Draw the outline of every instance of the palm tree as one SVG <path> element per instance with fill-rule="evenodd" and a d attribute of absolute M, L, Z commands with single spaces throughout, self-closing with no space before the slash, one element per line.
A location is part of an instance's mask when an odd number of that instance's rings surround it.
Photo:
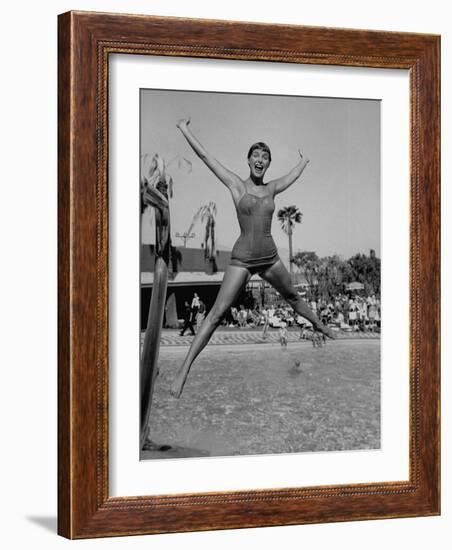
<path fill-rule="evenodd" d="M 204 242 L 204 252 L 205 258 L 208 263 L 208 271 L 212 273 L 217 272 L 216 257 L 216 252 L 215 231 L 217 208 L 215 203 L 211 201 L 207 204 L 200 207 L 193 219 L 192 226 L 199 218 L 202 223 L 205 223 Z"/>
<path fill-rule="evenodd" d="M 282 230 L 288 235 L 289 243 L 289 266 L 291 275 L 293 271 L 293 254 L 292 239 L 293 229 L 296 223 L 301 223 L 303 215 L 295 205 L 290 205 L 279 210 L 277 214 L 278 220 L 280 221 Z"/>
<path fill-rule="evenodd" d="M 172 181 L 167 176 L 163 159 L 156 153 L 150 160 L 149 155 L 142 155 L 141 180 L 142 211 L 146 207 L 155 209 L 156 249 L 156 256 L 154 268 L 154 279 L 148 317 L 148 321 L 144 339 L 141 359 L 140 374 L 141 399 L 140 414 L 141 449 L 145 445 L 153 445 L 149 438 L 149 418 L 154 386 L 158 371 L 157 365 L 158 359 L 161 333 L 164 317 L 168 277 L 168 267 L 170 260 L 170 226 L 169 197 L 172 193 Z"/>
<path fill-rule="evenodd" d="M 158 371 L 157 367 L 160 343 L 161 330 L 163 324 L 167 294 L 168 273 L 171 262 L 171 252 L 174 251 L 175 266 L 177 269 L 177 254 L 171 244 L 170 233 L 170 209 L 169 200 L 173 195 L 173 180 L 167 171 L 167 165 L 162 157 L 157 153 L 152 156 L 144 153 L 141 157 L 141 172 L 140 176 L 141 192 L 141 207 L 142 213 L 145 208 L 153 208 L 155 212 L 156 246 L 156 257 L 154 269 L 154 279 L 147 326 L 143 344 L 140 372 L 141 400 L 140 414 L 141 448 L 145 445 L 154 449 L 155 445 L 149 437 L 149 421 L 154 385 Z M 181 160 L 178 166 L 180 168 L 191 169 L 191 165 L 189 166 Z"/>

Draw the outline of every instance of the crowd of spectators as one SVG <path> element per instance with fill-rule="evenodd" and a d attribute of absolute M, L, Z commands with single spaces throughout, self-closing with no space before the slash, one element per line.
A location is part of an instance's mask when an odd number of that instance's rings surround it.
<path fill-rule="evenodd" d="M 379 332 L 381 328 L 381 310 L 380 299 L 375 295 L 353 295 L 339 294 L 330 300 L 318 299 L 307 300 L 310 307 L 324 324 L 334 329 L 349 332 Z M 247 303 L 230 308 L 223 320 L 223 326 L 241 328 L 262 328 L 264 339 L 269 328 L 279 328 L 294 327 L 300 329 L 300 338 L 312 338 L 312 327 L 310 322 L 298 315 L 286 303 L 264 307 L 252 304 L 252 300 L 247 299 Z M 188 329 L 193 336 L 200 327 L 206 315 L 206 306 L 196 292 L 190 301 L 185 301 L 183 324 L 180 335 L 184 335 Z"/>
<path fill-rule="evenodd" d="M 340 294 L 329 300 L 312 300 L 308 301 L 311 308 L 325 325 L 345 331 L 379 331 L 381 327 L 381 307 L 379 298 L 374 295 L 367 296 Z M 225 317 L 224 324 L 228 326 L 243 328 L 249 327 L 254 328 L 262 326 L 268 326 L 276 328 L 283 326 L 291 327 L 296 326 L 302 331 L 311 327 L 310 323 L 302 317 L 295 314 L 289 306 L 284 305 L 264 307 L 246 307 L 241 303 L 238 307 L 233 307 Z"/>

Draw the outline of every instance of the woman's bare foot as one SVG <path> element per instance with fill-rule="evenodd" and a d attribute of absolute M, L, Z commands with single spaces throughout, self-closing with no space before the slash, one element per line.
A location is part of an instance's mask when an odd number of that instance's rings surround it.
<path fill-rule="evenodd" d="M 184 379 L 179 376 L 176 376 L 170 388 L 170 392 L 173 397 L 175 398 L 179 398 L 181 396 L 183 389 L 185 381 Z"/>
<path fill-rule="evenodd" d="M 317 331 L 323 334 L 327 337 L 334 340 L 336 339 L 336 335 L 335 334 L 330 327 L 327 326 L 322 323 L 319 323 L 315 328 Z"/>

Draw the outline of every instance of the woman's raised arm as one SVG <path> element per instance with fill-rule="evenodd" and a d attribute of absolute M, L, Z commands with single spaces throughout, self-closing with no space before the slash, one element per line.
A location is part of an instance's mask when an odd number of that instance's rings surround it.
<path fill-rule="evenodd" d="M 298 150 L 300 156 L 300 160 L 298 163 L 289 173 L 282 177 L 269 182 L 274 188 L 275 195 L 276 194 L 280 193 L 286 189 L 290 186 L 299 178 L 309 162 L 309 159 L 303 156 L 301 150 Z"/>
<path fill-rule="evenodd" d="M 241 188 L 242 181 L 237 175 L 226 168 L 216 159 L 209 153 L 194 135 L 189 127 L 190 122 L 190 118 L 186 119 L 180 119 L 176 125 L 182 133 L 189 144 L 197 155 L 206 165 L 220 180 L 224 184 L 232 191 Z"/>

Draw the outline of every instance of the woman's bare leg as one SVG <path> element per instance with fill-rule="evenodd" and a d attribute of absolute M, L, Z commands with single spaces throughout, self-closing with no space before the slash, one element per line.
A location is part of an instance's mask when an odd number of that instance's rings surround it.
<path fill-rule="evenodd" d="M 330 329 L 320 321 L 304 300 L 299 296 L 291 281 L 290 275 L 280 259 L 278 262 L 259 275 L 273 286 L 297 313 L 311 322 L 315 330 L 320 332 L 333 339 L 334 335 Z"/>
<path fill-rule="evenodd" d="M 181 394 L 187 377 L 192 364 L 201 351 L 207 344 L 216 328 L 219 326 L 222 318 L 228 309 L 235 301 L 244 287 L 250 275 L 246 268 L 235 266 L 229 266 L 225 273 L 222 284 L 215 302 L 212 308 L 202 324 L 193 341 L 187 355 L 174 380 L 170 390 L 172 395 L 178 398 Z"/>

